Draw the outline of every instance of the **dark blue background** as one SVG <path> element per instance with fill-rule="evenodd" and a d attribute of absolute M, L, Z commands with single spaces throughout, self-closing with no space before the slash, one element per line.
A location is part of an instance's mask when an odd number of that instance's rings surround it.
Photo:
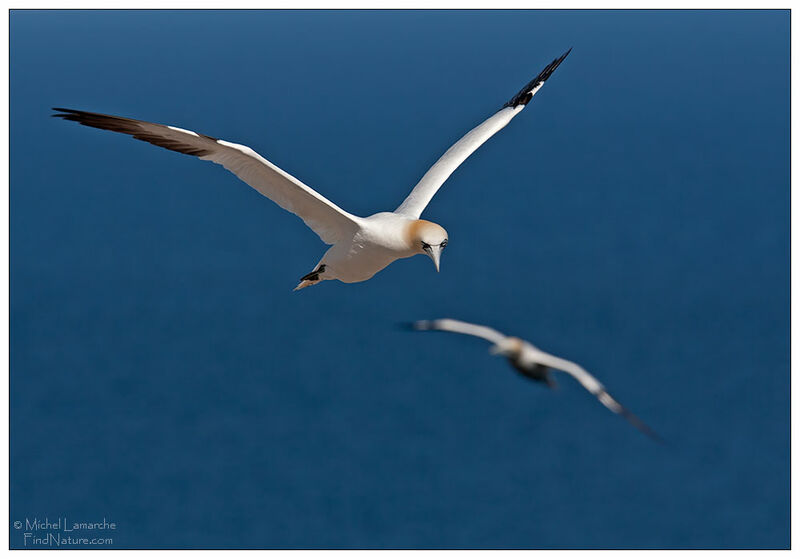
<path fill-rule="evenodd" d="M 11 16 L 11 519 L 69 516 L 70 521 L 115 520 L 117 547 L 788 547 L 789 537 L 789 12 L 778 12 L 513 12 L 14 12 Z M 438 275 L 424 256 L 397 262 L 365 284 L 328 282 L 295 294 L 291 290 L 326 248 L 302 223 L 218 167 L 117 135 L 49 118 L 52 105 L 130 116 L 183 127 L 248 145 L 356 215 L 393 209 L 447 146 L 497 109 L 542 67 L 571 46 L 575 50 L 524 112 L 456 171 L 422 216 L 445 225 L 451 238 Z M 566 378 L 555 393 L 518 377 L 478 339 L 401 331 L 397 322 L 445 316 L 487 323 L 587 366 L 613 394 L 670 441 L 658 447 Z M 23 546 L 20 531 L 11 530 L 11 545 Z"/>

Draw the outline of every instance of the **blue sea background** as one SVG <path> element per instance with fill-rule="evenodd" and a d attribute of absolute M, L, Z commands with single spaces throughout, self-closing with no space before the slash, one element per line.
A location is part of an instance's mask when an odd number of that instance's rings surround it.
<path fill-rule="evenodd" d="M 113 548 L 785 548 L 789 546 L 789 433 L 790 19 L 788 11 L 12 11 L 10 18 L 11 243 L 10 520 L 114 521 Z M 425 256 L 396 262 L 364 284 L 327 282 L 295 294 L 292 289 L 327 247 L 301 222 L 219 167 L 115 134 L 49 118 L 51 106 L 76 108 L 171 124 L 247 145 L 359 216 L 392 209 L 450 144 L 496 110 L 543 67 L 571 46 L 574 50 L 523 113 L 459 167 L 422 215 L 447 227 L 450 238 L 439 275 Z M 520 378 L 479 339 L 402 330 L 404 321 L 445 316 L 485 323 L 582 364 L 669 443 L 661 446 L 648 439 L 562 374 L 556 392 Z M 11 547 L 33 546 L 11 526 Z"/>

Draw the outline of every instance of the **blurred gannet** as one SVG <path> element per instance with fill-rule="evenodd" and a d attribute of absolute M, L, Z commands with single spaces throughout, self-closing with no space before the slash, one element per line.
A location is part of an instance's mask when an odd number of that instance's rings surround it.
<path fill-rule="evenodd" d="M 397 259 L 425 253 L 431 258 L 438 272 L 441 253 L 448 243 L 447 231 L 438 224 L 418 218 L 443 183 L 462 162 L 482 144 L 505 126 L 521 111 L 570 52 L 568 51 L 551 63 L 498 111 L 451 146 L 426 173 L 399 207 L 394 212 L 380 212 L 365 218 L 348 213 L 297 179 L 277 167 L 246 146 L 229 142 L 180 128 L 121 117 L 55 107 L 53 116 L 92 127 L 123 133 L 158 146 L 220 164 L 256 190 L 283 208 L 297 215 L 327 244 L 332 245 L 309 274 L 303 276 L 295 291 L 325 280 L 335 279 L 348 283 L 365 281 Z"/>
<path fill-rule="evenodd" d="M 573 377 L 605 406 L 612 411 L 624 417 L 645 434 L 656 440 L 661 441 L 660 437 L 638 418 L 615 400 L 598 380 L 576 363 L 545 353 L 528 342 L 515 337 L 509 337 L 489 327 L 474 324 L 452 319 L 440 319 L 428 321 L 418 321 L 412 324 L 416 330 L 435 330 L 459 333 L 483 338 L 494 344 L 490 349 L 490 353 L 505 356 L 513 367 L 526 378 L 547 384 L 551 389 L 556 386 L 549 369 L 561 370 Z"/>

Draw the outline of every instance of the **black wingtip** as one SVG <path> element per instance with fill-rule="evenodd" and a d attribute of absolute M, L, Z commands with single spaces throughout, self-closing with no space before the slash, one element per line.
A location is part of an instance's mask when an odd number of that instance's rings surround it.
<path fill-rule="evenodd" d="M 57 112 L 49 116 L 75 122 L 82 124 L 85 124 L 84 120 L 89 116 L 106 116 L 74 109 L 63 108 L 57 107 L 53 107 L 52 110 Z"/>
<path fill-rule="evenodd" d="M 431 321 L 425 320 L 421 320 L 419 321 L 409 321 L 401 322 L 397 323 L 397 328 L 408 331 L 418 331 L 430 329 Z"/>
<path fill-rule="evenodd" d="M 49 115 L 53 117 L 65 118 L 77 112 L 77 111 L 70 109 L 54 107 L 50 109 L 56 113 Z"/>
<path fill-rule="evenodd" d="M 533 90 L 535 89 L 547 80 L 570 53 L 573 50 L 571 46 L 566 52 L 559 57 L 555 59 L 542 70 L 534 79 L 529 82 L 513 97 L 506 103 L 502 108 L 509 107 L 513 108 L 522 105 L 526 105 L 531 99 L 533 95 Z"/>
<path fill-rule="evenodd" d="M 71 121 L 89 127 L 127 134 L 138 140 L 144 141 L 169 150 L 197 157 L 202 157 L 210 154 L 215 147 L 205 143 L 198 143 L 198 139 L 217 143 L 218 139 L 213 137 L 188 131 L 183 131 L 163 125 L 122 117 L 98 113 L 62 108 L 52 108 L 58 113 L 51 115 L 67 121 Z"/>
<path fill-rule="evenodd" d="M 639 430 L 641 432 L 657 443 L 666 446 L 667 442 L 639 418 L 634 414 L 625 408 L 623 407 L 620 414 Z"/>
<path fill-rule="evenodd" d="M 657 444 L 663 447 L 668 448 L 671 446 L 668 442 L 656 433 L 651 431 L 645 433 L 648 437 L 651 440 Z"/>
<path fill-rule="evenodd" d="M 663 446 L 667 446 L 667 441 L 651 429 L 647 427 L 644 428 L 640 428 L 641 431 L 652 440 L 658 444 Z"/>

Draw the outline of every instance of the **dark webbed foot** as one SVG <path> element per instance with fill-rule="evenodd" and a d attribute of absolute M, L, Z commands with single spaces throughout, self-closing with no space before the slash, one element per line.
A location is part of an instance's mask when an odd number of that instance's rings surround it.
<path fill-rule="evenodd" d="M 311 282 L 319 281 L 319 274 L 324 273 L 326 266 L 325 264 L 321 264 L 317 269 L 306 275 L 302 277 L 300 281 L 313 281 Z"/>

